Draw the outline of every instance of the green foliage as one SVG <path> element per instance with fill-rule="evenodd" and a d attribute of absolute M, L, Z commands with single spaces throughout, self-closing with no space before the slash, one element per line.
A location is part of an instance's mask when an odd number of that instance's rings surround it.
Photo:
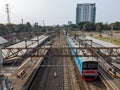
<path fill-rule="evenodd" d="M 111 30 L 111 28 L 109 24 L 104 24 L 103 26 L 103 30 Z"/>
<path fill-rule="evenodd" d="M 27 22 L 25 26 L 26 27 L 26 31 L 31 31 L 32 29 L 32 24 L 31 26 L 30 22 Z"/>
<path fill-rule="evenodd" d="M 78 22 L 79 29 L 87 31 L 94 31 L 95 30 L 95 26 L 94 23 L 88 22 L 80 22 L 79 24 Z"/>
<path fill-rule="evenodd" d="M 93 23 L 89 22 L 85 23 L 83 26 L 83 30 L 88 31 L 94 31 L 95 29 L 95 25 Z"/>
<path fill-rule="evenodd" d="M 57 25 L 56 27 L 48 26 L 39 26 L 38 23 L 36 23 L 32 26 L 30 22 L 25 23 L 27 24 L 21 24 L 15 25 L 17 24 L 10 24 L 12 23 L 8 24 L 4 25 L 5 24 L 0 24 L 0 35 L 10 34 L 14 33 L 25 32 L 32 32 L 36 31 L 34 32 L 38 31 L 42 32 L 46 32 L 46 30 L 47 28 L 47 31 L 54 32 L 58 28 L 61 26 Z M 90 22 L 81 22 L 77 24 L 73 24 L 69 26 L 70 28 L 70 29 L 75 30 L 79 30 L 92 31 L 96 31 L 101 33 L 103 29 L 104 30 L 111 30 L 111 27 L 113 27 L 113 30 L 120 30 L 120 22 L 116 22 L 109 24 L 104 24 L 100 22 L 95 24 Z M 69 27 L 67 26 L 68 25 L 64 26 L 64 28 Z"/>
<path fill-rule="evenodd" d="M 0 24 L 0 34 L 5 34 L 6 32 L 6 26 L 4 24 Z"/>
<path fill-rule="evenodd" d="M 97 30 L 95 31 L 102 32 L 103 28 L 103 23 L 97 23 L 95 25 L 96 29 Z"/>
<path fill-rule="evenodd" d="M 74 29 L 78 28 L 78 25 L 74 24 L 71 24 L 70 27 Z"/>
<path fill-rule="evenodd" d="M 16 31 L 19 32 L 25 31 L 25 25 L 23 24 L 18 24 L 17 27 Z"/>
<path fill-rule="evenodd" d="M 5 31 L 6 30 L 6 26 L 4 24 L 0 24 L 0 31 Z"/>
<path fill-rule="evenodd" d="M 79 29 L 81 29 L 81 30 L 86 30 L 86 31 L 98 31 L 98 32 L 102 32 L 102 30 L 111 30 L 111 24 L 104 24 L 100 22 L 95 24 L 90 22 L 80 22 L 80 23 L 78 23 Z M 117 29 L 118 27 L 120 27 L 120 25 L 118 24 L 118 21 L 117 24 L 116 23 L 115 24 L 114 23 L 112 25 L 114 24 L 114 29 L 116 24 Z M 118 29 L 117 30 L 118 30 Z M 120 29 L 119 30 L 120 30 Z"/>
<path fill-rule="evenodd" d="M 9 23 L 11 24 L 6 24 L 6 29 L 7 33 L 11 33 L 15 31 L 16 25 L 14 24 Z"/>
<path fill-rule="evenodd" d="M 84 24 L 88 23 L 86 22 L 80 22 L 79 24 L 78 22 L 79 29 L 83 29 Z"/>
<path fill-rule="evenodd" d="M 114 22 L 116 23 L 111 23 L 110 26 L 112 27 L 113 25 L 113 29 L 116 30 L 120 30 L 120 22 Z"/>

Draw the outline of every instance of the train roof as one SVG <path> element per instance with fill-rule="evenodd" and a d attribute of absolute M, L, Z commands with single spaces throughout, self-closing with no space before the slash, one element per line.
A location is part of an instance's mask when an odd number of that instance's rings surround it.
<path fill-rule="evenodd" d="M 118 47 L 120 46 L 107 42 L 97 39 L 90 37 L 87 36 L 86 39 L 92 40 L 93 42 L 94 47 L 101 47 L 99 46 L 108 47 Z"/>
<path fill-rule="evenodd" d="M 15 44 L 8 47 L 6 48 L 25 48 L 26 45 L 24 44 L 27 43 L 27 47 L 28 46 L 36 41 L 31 41 L 33 40 L 37 40 L 37 37 L 34 37 L 34 38 L 30 40 L 25 42 L 25 41 L 20 42 Z M 45 35 L 41 35 L 40 37 L 39 35 L 39 39 L 41 39 L 45 37 Z"/>
<path fill-rule="evenodd" d="M 79 45 L 77 41 L 72 37 L 68 37 L 70 43 L 72 47 L 79 47 Z M 80 59 L 82 62 L 91 61 L 96 61 L 97 63 L 97 59 L 94 57 L 80 57 Z M 80 49 L 79 54 L 83 54 L 83 53 Z M 82 47 L 82 46 L 81 45 L 81 47 Z"/>
<path fill-rule="evenodd" d="M 83 61 L 81 62 L 86 62 L 91 61 L 98 62 L 97 59 L 98 58 L 92 57 L 81 57 L 79 58 Z"/>
<path fill-rule="evenodd" d="M 27 46 L 30 48 L 36 47 L 38 44 L 38 42 L 34 41 L 32 42 L 31 40 L 37 40 L 38 37 L 34 37 L 34 38 L 30 40 L 28 41 L 27 42 Z M 20 42 L 16 44 L 12 45 L 6 48 L 25 48 L 26 46 L 25 45 L 25 41 L 21 41 L 23 42 Z M 39 44 L 43 42 L 45 39 L 49 37 L 50 36 L 42 35 L 40 36 L 39 37 Z M 2 50 L 3 54 L 3 58 L 5 58 L 8 52 L 8 50 L 4 49 L 6 50 Z M 26 54 L 26 50 L 22 50 L 24 54 L 25 52 Z M 19 54 L 19 53 L 18 52 L 18 54 Z"/>

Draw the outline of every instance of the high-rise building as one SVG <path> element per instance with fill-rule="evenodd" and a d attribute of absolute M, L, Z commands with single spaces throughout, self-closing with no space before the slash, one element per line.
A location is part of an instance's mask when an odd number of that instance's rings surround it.
<path fill-rule="evenodd" d="M 68 25 L 71 25 L 72 23 L 72 21 L 68 21 Z"/>
<path fill-rule="evenodd" d="M 77 4 L 76 13 L 76 24 L 78 24 L 80 22 L 84 22 L 88 21 L 94 23 L 95 23 L 96 7 L 94 3 L 93 4 L 89 3 L 85 3 L 83 4 Z"/>

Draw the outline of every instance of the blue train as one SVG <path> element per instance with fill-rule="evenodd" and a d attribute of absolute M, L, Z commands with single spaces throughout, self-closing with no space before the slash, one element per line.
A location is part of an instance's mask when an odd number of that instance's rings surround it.
<path fill-rule="evenodd" d="M 95 57 L 74 57 L 75 62 L 78 68 L 82 78 L 85 80 L 90 81 L 91 80 L 95 80 L 97 77 L 99 73 L 98 70 L 98 62 Z M 73 47 L 79 47 L 79 45 L 77 41 L 72 37 L 67 36 L 67 42 L 70 48 Z M 77 54 L 76 53 L 76 50 L 75 49 L 71 49 L 72 56 L 73 55 Z M 80 54 L 84 54 L 83 53 L 80 49 L 79 52 Z"/>

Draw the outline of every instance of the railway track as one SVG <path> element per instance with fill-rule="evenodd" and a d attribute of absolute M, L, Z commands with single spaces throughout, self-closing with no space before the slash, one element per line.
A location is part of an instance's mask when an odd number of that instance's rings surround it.
<path fill-rule="evenodd" d="M 41 66 L 38 72 L 38 73 L 35 78 L 32 85 L 31 84 L 30 90 L 63 90 L 63 66 L 59 67 L 57 66 L 62 65 L 63 65 L 63 61 L 62 58 L 50 57 L 48 57 L 44 59 L 44 61 Z M 53 44 L 54 46 L 58 45 L 58 43 L 57 39 L 55 39 Z M 53 50 L 49 50 L 55 53 L 60 53 L 60 51 Z M 55 76 L 57 77 L 54 77 L 54 73 L 55 71 L 57 75 Z"/>
<path fill-rule="evenodd" d="M 40 67 L 39 71 L 29 89 L 32 90 L 106 90 L 106 88 L 102 81 L 101 81 L 99 77 L 97 80 L 88 82 L 89 81 L 84 81 L 81 77 L 79 72 L 77 68 L 73 59 L 74 58 L 66 57 L 46 57 L 43 61 L 41 66 Z M 62 41 L 65 40 L 65 37 L 56 37 L 53 41 L 53 46 L 58 46 L 56 47 L 62 46 L 66 46 L 66 41 Z M 62 52 L 62 50 L 57 50 L 59 51 L 52 49 L 51 48 L 50 52 L 55 53 L 71 53 L 69 52 Z M 54 72 L 56 72 L 56 77 L 54 77 Z"/>
<path fill-rule="evenodd" d="M 75 76 L 73 62 L 72 64 L 72 59 L 69 57 L 61 57 L 63 58 L 64 72 L 64 90 L 79 90 L 79 87 Z M 65 39 L 65 37 L 61 37 L 61 39 L 60 38 L 61 45 L 62 46 L 66 46 L 67 48 L 67 43 Z M 65 51 L 61 53 L 64 53 L 65 56 L 65 54 L 69 54 L 71 53 L 67 51 Z M 61 41 L 61 40 L 65 40 L 63 41 Z"/>
<path fill-rule="evenodd" d="M 69 67 L 72 66 L 71 59 L 67 57 L 46 57 L 43 61 L 38 72 L 38 73 L 35 78 L 29 89 L 32 90 L 80 90 L 78 84 L 77 85 L 77 80 L 73 80 L 75 77 L 76 79 L 74 72 L 73 74 L 74 68 L 75 67 Z M 57 46 L 57 47 L 61 46 L 65 46 L 66 44 L 65 37 L 56 37 L 53 41 L 53 46 Z M 51 49 L 50 52 L 55 53 L 68 53 L 66 52 L 62 52 L 62 50 L 55 50 Z M 56 72 L 56 77 L 54 76 L 54 72 Z"/>
<path fill-rule="evenodd" d="M 73 87 L 73 85 L 71 71 L 71 67 L 69 66 L 71 66 L 70 62 L 70 58 L 65 58 L 67 59 L 64 59 L 63 63 L 65 63 L 63 64 L 68 66 L 65 66 L 64 67 L 64 90 L 73 90 L 74 85 Z"/>
<path fill-rule="evenodd" d="M 63 78 L 63 67 L 62 66 L 60 67 L 56 67 L 56 64 L 60 64 L 60 65 L 64 62 L 62 60 L 54 58 L 48 58 L 50 59 L 46 59 L 42 64 L 38 72 L 38 73 L 35 78 L 31 87 L 30 86 L 30 90 L 62 90 L 63 86 L 63 80 L 62 82 Z M 54 79 L 54 72 L 58 73 L 57 74 L 57 75 Z"/>
<path fill-rule="evenodd" d="M 103 83 L 100 82 L 102 82 L 98 76 L 97 80 L 91 82 L 87 82 L 88 90 L 106 90 L 106 88 Z"/>

